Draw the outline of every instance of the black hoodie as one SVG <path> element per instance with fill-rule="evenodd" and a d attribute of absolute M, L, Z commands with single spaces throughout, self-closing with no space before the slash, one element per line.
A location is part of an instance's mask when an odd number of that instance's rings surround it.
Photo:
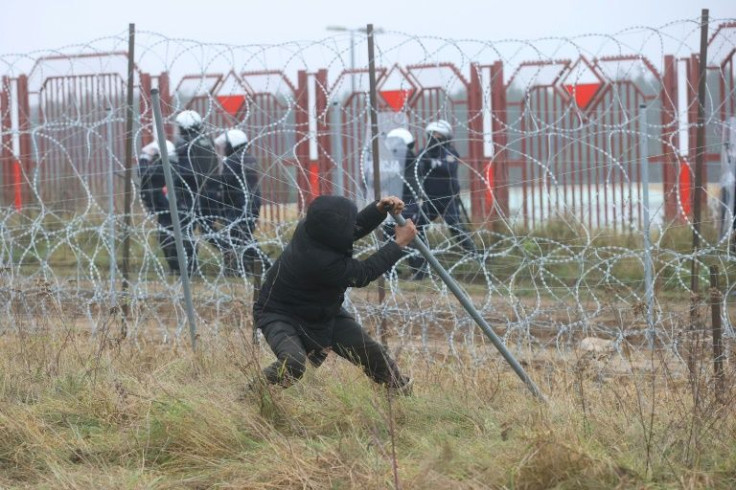
<path fill-rule="evenodd" d="M 378 210 L 375 202 L 370 204 L 359 213 L 354 203 L 346 198 L 335 196 L 320 196 L 310 205 L 305 219 L 298 224 L 292 239 L 284 251 L 269 270 L 254 306 L 256 327 L 261 328 L 267 325 L 264 313 L 274 313 L 289 316 L 306 323 L 306 330 L 317 329 L 308 333 L 316 337 L 324 347 L 330 345 L 331 333 L 331 322 L 340 310 L 346 289 L 350 287 L 364 287 L 390 269 L 402 255 L 402 250 L 395 242 L 389 241 L 380 249 L 365 260 L 353 259 L 353 242 L 365 236 L 377 227 L 386 218 L 386 213 Z"/>

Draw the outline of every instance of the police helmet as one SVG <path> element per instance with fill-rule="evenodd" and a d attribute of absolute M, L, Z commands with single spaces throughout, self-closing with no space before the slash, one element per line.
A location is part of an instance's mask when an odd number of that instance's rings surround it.
<path fill-rule="evenodd" d="M 175 119 L 178 126 L 183 130 L 195 130 L 201 128 L 202 124 L 202 119 L 200 115 L 196 111 L 190 110 L 184 110 L 177 115 Z"/>
<path fill-rule="evenodd" d="M 436 133 L 442 136 L 447 139 L 451 139 L 453 136 L 453 131 L 452 127 L 448 121 L 440 119 L 436 121 L 430 122 L 425 129 L 425 132 L 429 134 L 432 133 Z"/>
<path fill-rule="evenodd" d="M 232 149 L 235 150 L 239 148 L 248 143 L 248 138 L 244 131 L 237 129 L 232 129 L 225 132 L 218 136 L 215 140 L 215 144 L 219 147 L 224 148 L 229 143 Z"/>
<path fill-rule="evenodd" d="M 388 138 L 399 138 L 404 141 L 404 143 L 408 146 L 414 143 L 414 138 L 412 134 L 407 129 L 403 128 L 396 128 L 388 132 L 386 136 Z"/>

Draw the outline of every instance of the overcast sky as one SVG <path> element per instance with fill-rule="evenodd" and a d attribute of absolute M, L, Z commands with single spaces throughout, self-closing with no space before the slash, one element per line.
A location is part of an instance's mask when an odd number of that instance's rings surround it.
<path fill-rule="evenodd" d="M 736 18 L 736 2 L 732 0 L 710 0 L 707 4 L 686 0 L 499 0 L 372 0 L 363 2 L 347 0 L 176 0 L 3 0 L 0 9 L 0 53 L 22 53 L 42 49 L 52 49 L 125 32 L 129 22 L 134 22 L 138 30 L 154 31 L 169 37 L 184 37 L 204 42 L 218 42 L 234 44 L 253 44 L 320 39 L 330 34 L 324 29 L 330 25 L 362 27 L 371 22 L 377 27 L 419 36 L 439 36 L 445 38 L 468 38 L 495 41 L 506 39 L 532 39 L 549 36 L 572 36 L 589 33 L 614 33 L 630 26 L 658 27 L 672 21 L 698 18 L 702 7 L 709 8 L 712 18 Z"/>

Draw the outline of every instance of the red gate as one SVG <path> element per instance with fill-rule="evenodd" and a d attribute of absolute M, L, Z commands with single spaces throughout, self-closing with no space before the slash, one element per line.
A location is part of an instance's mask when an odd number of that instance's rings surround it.
<path fill-rule="evenodd" d="M 637 56 L 625 57 L 605 57 L 590 62 L 586 59 L 523 63 L 506 84 L 511 128 L 519 137 L 511 146 L 517 185 L 513 188 L 525 226 L 535 226 L 554 218 L 565 219 L 572 218 L 589 227 L 607 227 L 624 230 L 641 226 L 641 197 L 639 132 L 646 131 L 650 137 L 659 135 L 660 126 L 651 115 L 660 113 L 659 97 L 663 90 L 661 77 L 648 60 Z M 650 172 L 652 184 L 669 180 L 669 173 L 661 167 L 653 167 Z M 665 188 L 652 185 L 653 207 L 664 203 Z M 639 117 L 639 104 L 648 105 L 648 129 L 643 127 Z M 661 161 L 659 148 L 650 143 L 648 150 L 649 162 Z"/>
<path fill-rule="evenodd" d="M 108 173 L 113 169 L 119 176 L 124 168 L 125 137 L 127 52 L 114 52 L 71 56 L 51 56 L 38 59 L 28 77 L 25 88 L 19 79 L 19 101 L 25 89 L 27 108 L 20 107 L 22 165 L 29 198 L 50 209 L 60 211 L 75 211 L 98 203 L 106 210 L 108 193 L 123 194 L 109 188 Z"/>
<path fill-rule="evenodd" d="M 265 71 L 237 73 L 231 71 L 225 75 L 217 74 L 184 76 L 177 86 L 170 111 L 175 113 L 178 107 L 195 110 L 203 116 L 206 128 L 216 136 L 223 131 L 235 127 L 245 130 L 251 144 L 251 152 L 257 159 L 262 172 L 261 187 L 264 203 L 261 215 L 267 220 L 277 222 L 285 218 L 285 204 L 297 201 L 296 190 L 295 154 L 294 149 L 298 143 L 295 128 L 298 115 L 296 88 L 284 73 L 279 71 Z"/>
<path fill-rule="evenodd" d="M 459 177 L 461 185 L 461 197 L 471 204 L 471 215 L 480 223 L 489 212 L 485 205 L 487 182 L 484 177 L 484 160 L 482 152 L 478 152 L 478 143 L 483 144 L 483 126 L 475 127 L 473 121 L 478 119 L 482 105 L 481 96 L 476 94 L 481 90 L 480 84 L 466 79 L 457 67 L 449 62 L 428 65 L 410 65 L 405 67 L 377 68 L 378 108 L 379 115 L 385 114 L 392 124 L 403 126 L 413 133 L 416 141 L 415 148 L 418 154 L 426 144 L 425 125 L 432 120 L 444 119 L 451 123 L 455 132 L 454 143 L 460 155 Z M 334 121 L 335 112 L 332 117 L 331 125 L 338 125 L 341 138 L 341 150 L 344 180 L 342 186 L 349 197 L 372 198 L 372 189 L 364 189 L 361 167 L 364 151 L 369 144 L 369 119 L 366 70 L 346 70 L 339 74 L 331 88 L 331 98 L 340 102 L 339 121 Z M 357 90 L 353 92 L 340 89 L 348 79 Z"/>
<path fill-rule="evenodd" d="M 661 74 L 641 56 L 522 63 L 505 82 L 503 63 L 471 64 L 467 75 L 451 62 L 378 68 L 379 112 L 387 118 L 395 117 L 415 135 L 419 152 L 425 143 L 424 126 L 431 120 L 441 118 L 452 123 L 461 160 L 461 194 L 476 223 L 502 216 L 534 227 L 554 217 L 572 216 L 587 227 L 607 227 L 624 230 L 641 225 L 641 209 L 639 104 L 647 104 L 650 173 L 654 198 L 661 200 L 666 221 L 688 212 L 696 112 L 697 56 L 680 59 L 665 55 Z M 327 70 L 298 71 L 295 85 L 282 70 L 184 76 L 171 92 L 167 72 L 154 77 L 137 71 L 140 93 L 141 144 L 152 140 L 149 94 L 156 77 L 167 119 L 183 108 L 193 108 L 203 114 L 208 129 L 216 133 L 233 126 L 246 130 L 263 171 L 264 217 L 275 222 L 287 218 L 286 203 L 298 203 L 297 210 L 317 194 L 335 192 L 335 177 L 343 176 L 340 187 L 350 197 L 364 196 L 361 162 L 370 137 L 366 69 L 344 70 L 330 84 Z M 0 92 L 2 203 L 38 202 L 54 210 L 73 210 L 94 205 L 109 192 L 106 176 L 111 164 L 123 170 L 126 52 L 40 58 L 27 76 L 3 77 Z M 709 43 L 707 124 L 718 124 L 736 113 L 735 49 L 730 36 L 736 23 L 719 25 Z M 688 97 L 690 151 L 681 155 L 678 111 L 677 68 L 687 70 L 687 87 L 679 87 Z M 718 128 L 708 129 L 706 162 L 715 163 L 720 157 Z M 169 123 L 166 133 L 173 139 L 174 127 Z"/>

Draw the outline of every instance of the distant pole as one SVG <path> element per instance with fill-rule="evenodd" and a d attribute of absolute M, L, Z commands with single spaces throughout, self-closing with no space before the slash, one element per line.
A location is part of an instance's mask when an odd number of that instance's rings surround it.
<path fill-rule="evenodd" d="M 381 197 L 379 149 L 378 128 L 377 90 L 376 83 L 374 37 L 373 24 L 368 24 L 366 29 L 368 45 L 369 77 L 369 91 L 371 134 L 373 169 L 373 176 L 374 198 L 379 201 Z M 378 280 L 379 305 L 383 305 L 386 293 L 385 279 L 382 274 Z M 384 346 L 387 346 L 386 325 L 386 321 L 385 314 L 382 313 L 379 331 L 379 336 Z M 376 234 L 380 237 L 381 232 L 377 229 Z"/>
<path fill-rule="evenodd" d="M 712 326 L 713 359 L 714 365 L 714 389 L 716 400 L 722 403 L 725 399 L 725 375 L 723 367 L 724 356 L 723 351 L 722 335 L 721 314 L 722 294 L 720 290 L 718 278 L 719 274 L 719 269 L 717 265 L 710 265 L 711 304 Z"/>
<path fill-rule="evenodd" d="M 699 247 L 701 216 L 701 202 L 704 198 L 703 179 L 703 171 L 705 147 L 705 109 L 707 62 L 708 30 L 709 9 L 702 9 L 699 67 L 696 139 L 695 146 L 695 179 L 693 197 L 693 226 L 691 272 L 691 285 L 692 297 L 690 309 L 689 341 L 691 348 L 688 357 L 688 366 L 690 374 L 693 375 L 695 370 L 695 359 L 693 334 L 701 329 L 697 325 L 697 309 L 699 285 L 698 274 L 697 251 Z"/>
<path fill-rule="evenodd" d="M 169 190 L 167 194 L 174 232 L 175 243 L 181 278 L 190 332 L 192 349 L 196 351 L 196 324 L 188 273 L 189 269 L 187 262 L 187 256 L 184 251 L 181 226 L 178 214 L 174 182 L 166 144 L 166 137 L 160 103 L 160 97 L 158 89 L 151 90 L 153 112 L 157 139 L 159 147 L 159 153 L 162 163 L 166 185 Z"/>
<path fill-rule="evenodd" d="M 653 318 L 653 268 L 651 252 L 650 233 L 649 182 L 648 145 L 648 136 L 646 114 L 646 104 L 640 104 L 639 109 L 640 131 L 640 165 L 642 184 L 642 196 L 643 218 L 644 267 L 645 283 L 645 294 L 647 309 L 646 313 L 647 325 L 647 337 L 650 349 L 654 349 L 655 332 Z"/>
<path fill-rule="evenodd" d="M 114 154 L 114 139 L 112 119 L 113 109 L 108 106 L 107 113 L 108 116 L 106 121 L 109 158 L 108 183 L 108 193 L 109 245 L 110 265 L 109 263 L 110 285 L 110 294 L 112 306 L 116 306 L 116 294 L 115 281 L 116 263 L 115 234 L 115 217 L 114 194 L 114 167 L 115 163 Z"/>
<path fill-rule="evenodd" d="M 703 171 L 705 148 L 705 109 L 707 66 L 708 26 L 709 13 L 708 9 L 702 9 L 701 30 L 701 38 L 699 62 L 698 96 L 697 105 L 697 115 L 695 165 L 695 174 L 693 212 L 693 234 L 692 243 L 693 258 L 691 264 L 691 288 L 693 293 L 697 293 L 699 288 L 698 279 L 698 267 L 695 255 L 699 246 L 701 218 L 701 202 L 704 196 L 703 181 Z"/>
<path fill-rule="evenodd" d="M 122 261 L 122 293 L 124 297 L 128 291 L 129 283 L 131 234 L 132 222 L 132 171 L 131 164 L 134 153 L 133 149 L 134 143 L 133 121 L 135 116 L 134 99 L 135 41 L 135 24 L 130 22 L 129 27 L 128 60 L 127 103 L 126 126 L 124 204 L 123 210 L 124 218 L 124 223 Z M 129 301 L 124 300 L 122 307 L 123 318 L 122 337 L 127 336 L 126 322 L 129 317 Z"/>
<path fill-rule="evenodd" d="M 367 29 L 369 64 L 369 89 L 371 134 L 372 153 L 374 177 L 373 181 L 374 193 L 375 200 L 381 199 L 380 170 L 378 127 L 377 92 L 376 81 L 373 25 L 368 23 Z"/>

